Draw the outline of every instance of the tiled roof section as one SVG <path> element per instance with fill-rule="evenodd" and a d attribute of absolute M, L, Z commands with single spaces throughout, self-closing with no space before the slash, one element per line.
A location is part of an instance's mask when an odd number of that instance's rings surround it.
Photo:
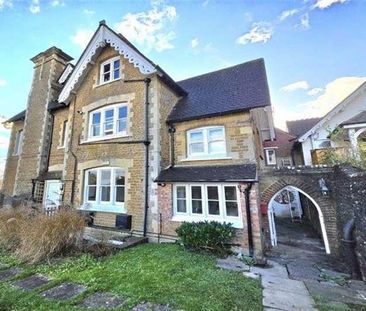
<path fill-rule="evenodd" d="M 248 62 L 224 69 L 202 75 L 178 82 L 178 84 L 189 94 L 184 97 L 176 104 L 168 118 L 168 122 L 178 122 L 212 116 L 244 111 L 249 109 L 271 105 L 265 67 L 263 59 L 259 59 Z"/>
<path fill-rule="evenodd" d="M 256 164 L 244 164 L 242 165 L 234 165 L 212 166 L 179 166 L 171 167 L 167 169 L 161 171 L 159 175 L 155 181 L 158 182 L 228 182 L 251 181 L 256 180 Z"/>
<path fill-rule="evenodd" d="M 15 115 L 6 121 L 4 122 L 6 123 L 10 123 L 12 122 L 24 120 L 26 115 L 26 110 L 23 111 Z"/>
<path fill-rule="evenodd" d="M 346 121 L 343 122 L 342 125 L 350 125 L 362 123 L 366 123 L 366 110 L 365 110 L 355 116 L 351 118 Z"/>
<path fill-rule="evenodd" d="M 276 155 L 282 157 L 287 157 L 291 156 L 291 151 L 295 142 L 296 137 L 291 135 L 288 133 L 277 128 L 275 129 L 276 133 L 276 139 L 273 141 L 264 141 L 263 143 L 263 147 L 272 148 L 270 147 L 276 148 Z"/>
<path fill-rule="evenodd" d="M 298 138 L 304 134 L 309 130 L 322 119 L 320 118 L 310 118 L 308 119 L 303 119 L 291 121 L 286 121 L 287 126 L 289 134 L 294 136 Z"/>

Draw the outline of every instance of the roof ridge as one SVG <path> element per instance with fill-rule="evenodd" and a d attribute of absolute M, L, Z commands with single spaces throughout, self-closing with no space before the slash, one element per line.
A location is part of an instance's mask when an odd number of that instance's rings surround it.
<path fill-rule="evenodd" d="M 238 67 L 252 63 L 261 61 L 264 62 L 264 58 L 258 58 L 256 59 L 241 63 L 231 66 L 219 69 L 201 74 L 192 77 L 177 81 L 177 83 L 180 83 L 189 80 L 201 77 L 215 73 L 222 71 L 223 71 L 237 67 Z"/>
<path fill-rule="evenodd" d="M 303 121 L 308 120 L 320 119 L 323 117 L 315 117 L 311 118 L 307 118 L 292 120 L 286 120 L 286 123 L 289 122 Z"/>

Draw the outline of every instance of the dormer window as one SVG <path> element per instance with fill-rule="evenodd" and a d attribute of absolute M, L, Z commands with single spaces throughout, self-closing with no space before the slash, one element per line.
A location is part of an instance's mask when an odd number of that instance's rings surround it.
<path fill-rule="evenodd" d="M 89 134 L 88 136 L 89 140 L 102 139 L 118 137 L 127 135 L 127 106 L 124 104 L 117 104 L 113 105 L 110 105 L 90 112 L 89 119 Z"/>
<path fill-rule="evenodd" d="M 102 63 L 100 69 L 100 84 L 104 84 L 110 82 L 120 79 L 121 74 L 120 69 L 121 65 L 120 58 L 119 56 L 112 58 Z"/>
<path fill-rule="evenodd" d="M 225 131 L 223 126 L 215 126 L 213 127 L 207 127 L 195 129 L 191 130 L 187 132 L 187 148 L 188 158 L 198 158 L 205 157 L 203 158 L 219 157 L 226 156 L 226 150 Z"/>

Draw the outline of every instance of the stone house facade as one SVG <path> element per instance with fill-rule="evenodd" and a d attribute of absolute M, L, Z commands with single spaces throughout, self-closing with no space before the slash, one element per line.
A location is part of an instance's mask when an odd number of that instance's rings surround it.
<path fill-rule="evenodd" d="M 70 63 L 72 58 L 55 46 L 34 57 L 34 76 L 26 110 L 8 120 L 12 125 L 12 130 L 2 192 L 6 195 L 5 203 L 11 204 L 12 196 L 30 198 L 48 208 L 63 205 L 70 205 L 93 216 L 93 225 L 102 228 L 116 228 L 157 240 L 174 240 L 176 227 L 183 221 L 213 220 L 233 223 L 238 233 L 237 246 L 258 255 L 262 254 L 261 220 L 259 206 L 258 170 L 264 167 L 263 141 L 275 138 L 264 61 L 260 59 L 182 81 L 176 82 L 165 72 L 142 54 L 123 36 L 114 32 L 102 21 L 88 45 L 75 65 Z"/>

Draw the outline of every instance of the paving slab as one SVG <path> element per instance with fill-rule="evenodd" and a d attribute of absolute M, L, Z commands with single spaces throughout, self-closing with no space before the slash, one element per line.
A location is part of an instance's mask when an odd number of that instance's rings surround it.
<path fill-rule="evenodd" d="M 347 303 L 361 305 L 366 305 L 366 292 L 352 289 L 346 286 L 342 286 L 326 283 L 320 283 L 316 281 L 312 281 L 308 280 L 310 281 L 305 281 L 305 284 L 309 291 L 311 295 L 316 296 L 320 296 L 326 301 L 332 302 Z"/>
<path fill-rule="evenodd" d="M 252 272 L 243 272 L 243 275 L 246 277 L 254 279 L 260 279 L 260 275 Z"/>
<path fill-rule="evenodd" d="M 82 301 L 81 306 L 88 309 L 103 308 L 115 308 L 120 306 L 124 303 L 124 299 L 115 295 L 115 294 L 110 293 L 106 292 L 97 292 L 92 295 L 87 297 Z"/>
<path fill-rule="evenodd" d="M 0 272 L 0 281 L 5 281 L 18 275 L 23 272 L 23 269 L 16 267 L 1 271 Z"/>
<path fill-rule="evenodd" d="M 235 257 L 231 256 L 224 259 L 218 259 L 216 265 L 217 267 L 228 270 L 232 271 L 241 272 L 248 272 L 250 271 L 250 267 Z"/>
<path fill-rule="evenodd" d="M 13 282 L 12 284 L 25 290 L 32 290 L 42 286 L 48 283 L 49 281 L 49 279 L 45 276 L 38 274 L 27 277 L 27 278 L 19 280 Z"/>
<path fill-rule="evenodd" d="M 262 285 L 264 289 L 276 290 L 288 292 L 297 294 L 301 295 L 308 294 L 308 291 L 303 282 L 294 280 L 270 276 L 263 276 L 262 279 Z"/>
<path fill-rule="evenodd" d="M 251 267 L 251 272 L 258 274 L 259 274 L 262 276 L 270 276 L 277 277 L 288 278 L 288 275 L 286 267 L 285 267 L 280 264 L 271 261 L 270 263 L 269 261 L 269 266 L 267 267 L 261 268 L 263 267 Z"/>
<path fill-rule="evenodd" d="M 150 303 L 142 303 L 137 305 L 131 310 L 134 311 L 174 311 L 173 309 L 167 306 L 163 305 L 154 304 Z"/>
<path fill-rule="evenodd" d="M 272 308 L 281 310 L 290 311 L 296 310 L 301 311 L 305 311 L 318 310 L 314 307 L 315 303 L 313 299 L 308 295 L 301 295 L 289 292 L 282 291 L 270 289 L 263 289 L 263 306 L 268 308 Z"/>
<path fill-rule="evenodd" d="M 52 288 L 41 293 L 41 296 L 49 299 L 60 300 L 68 300 L 73 298 L 80 294 L 86 290 L 86 287 L 78 284 L 70 283 L 64 283 L 60 285 Z"/>

